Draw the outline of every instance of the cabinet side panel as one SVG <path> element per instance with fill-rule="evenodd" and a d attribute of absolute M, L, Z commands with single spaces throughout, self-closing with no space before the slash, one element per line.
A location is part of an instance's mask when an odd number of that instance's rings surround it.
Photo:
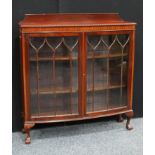
<path fill-rule="evenodd" d="M 21 34 L 21 70 L 22 84 L 23 94 L 22 98 L 23 96 L 24 110 L 24 119 L 25 121 L 29 121 L 30 117 L 29 112 L 29 81 L 28 83 L 29 79 L 28 81 L 29 77 L 28 66 L 28 57 L 27 46 L 27 42 L 28 40 L 27 35 L 23 34 Z"/>
<path fill-rule="evenodd" d="M 130 38 L 131 38 L 130 42 L 130 46 L 129 59 L 128 74 L 128 105 L 129 109 L 132 109 L 133 91 L 133 87 L 134 77 L 134 60 L 135 44 L 135 31 L 132 31 L 130 34 Z"/>

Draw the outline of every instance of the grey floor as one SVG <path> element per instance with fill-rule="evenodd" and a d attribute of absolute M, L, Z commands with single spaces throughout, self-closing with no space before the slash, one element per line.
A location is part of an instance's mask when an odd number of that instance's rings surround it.
<path fill-rule="evenodd" d="M 115 120 L 111 121 L 102 121 L 90 123 L 74 125 L 64 126 L 50 127 L 42 129 L 32 130 L 31 133 L 31 137 L 32 141 L 30 145 L 25 145 L 24 143 L 25 135 L 20 132 L 13 133 L 13 155 L 142 155 L 143 145 L 143 121 L 142 118 L 132 119 L 131 122 L 134 127 L 133 131 L 126 131 L 125 126 L 126 120 L 122 123 L 117 123 Z"/>

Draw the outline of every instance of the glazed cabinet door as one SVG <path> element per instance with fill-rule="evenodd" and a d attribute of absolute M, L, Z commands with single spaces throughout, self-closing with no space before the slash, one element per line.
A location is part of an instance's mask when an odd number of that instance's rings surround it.
<path fill-rule="evenodd" d="M 68 33 L 62 35 L 57 33 L 58 34 L 47 35 L 31 34 L 28 38 L 29 67 L 30 95 L 30 115 L 33 117 L 42 116 L 40 117 L 49 116 L 53 116 L 53 117 L 69 115 L 79 115 L 79 107 L 80 109 L 79 102 L 79 80 L 78 76 L 79 72 L 79 39 L 80 39 L 78 34 L 66 34 Z"/>
<path fill-rule="evenodd" d="M 106 111 L 111 110 L 116 108 L 127 107 L 128 103 L 128 98 L 127 100 L 128 92 L 128 56 L 130 49 L 130 37 L 129 33 L 121 34 L 113 33 L 107 34 L 101 33 L 97 33 L 89 34 L 88 32 L 87 39 L 87 94 L 87 98 L 86 113 L 90 113 L 100 111 Z"/>

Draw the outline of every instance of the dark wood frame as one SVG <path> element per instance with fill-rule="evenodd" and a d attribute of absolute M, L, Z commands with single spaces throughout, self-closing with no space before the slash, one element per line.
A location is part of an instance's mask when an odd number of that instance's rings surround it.
<path fill-rule="evenodd" d="M 90 119 L 94 118 L 110 116 L 115 115 L 119 115 L 120 121 L 122 121 L 121 114 L 126 114 L 127 118 L 126 128 L 130 130 L 132 128 L 130 125 L 130 120 L 133 115 L 132 105 L 133 91 L 134 66 L 134 60 L 135 38 L 135 23 L 121 24 L 116 24 L 110 23 L 106 25 L 92 26 L 91 25 L 85 26 L 72 26 L 44 27 L 46 26 L 38 27 L 25 27 L 20 24 L 21 54 L 21 66 L 22 88 L 23 93 L 24 113 L 24 130 L 27 134 L 25 142 L 26 144 L 30 143 L 30 130 L 35 124 L 40 123 L 60 122 L 78 120 Z M 28 40 L 31 35 L 36 37 L 43 36 L 75 36 L 73 35 L 79 36 L 80 40 L 79 52 L 79 56 L 78 60 L 79 64 L 79 115 L 65 115 L 53 117 L 54 116 L 38 117 L 31 117 L 30 110 L 30 105 L 29 100 L 30 96 L 29 71 Z M 86 113 L 86 74 L 87 76 L 86 69 L 86 59 L 87 55 L 86 54 L 86 35 L 89 34 L 130 34 L 130 47 L 128 69 L 128 106 L 124 107 L 117 108 L 106 111 L 101 111 Z"/>

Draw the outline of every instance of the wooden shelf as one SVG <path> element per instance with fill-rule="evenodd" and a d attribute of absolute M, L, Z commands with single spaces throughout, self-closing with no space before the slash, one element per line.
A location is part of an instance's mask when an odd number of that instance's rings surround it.
<path fill-rule="evenodd" d="M 59 88 L 53 89 L 49 88 L 45 88 L 43 89 L 39 89 L 39 92 L 38 93 L 42 95 L 55 94 L 62 94 L 71 93 L 71 89 L 69 88 Z M 124 85 L 113 85 L 107 86 L 99 85 L 95 86 L 94 91 L 100 91 L 108 89 L 115 89 L 119 88 L 126 87 L 125 83 Z M 78 88 L 72 88 L 72 93 L 76 93 L 78 92 Z M 89 87 L 88 89 L 87 87 L 87 92 L 92 91 L 93 91 L 93 87 Z M 30 93 L 33 94 L 37 94 L 37 90 L 34 90 Z"/>
<path fill-rule="evenodd" d="M 70 60 L 70 57 L 55 57 L 54 59 L 51 57 L 42 57 L 37 59 L 39 60 L 37 61 L 53 61 L 51 60 L 59 61 L 63 61 Z M 38 60 L 34 57 L 30 58 L 30 61 L 36 61 Z M 72 57 L 72 60 L 78 60 L 78 57 Z"/>
<path fill-rule="evenodd" d="M 38 93 L 43 95 L 50 94 L 63 94 L 70 93 L 71 91 L 71 89 L 69 88 L 54 88 L 56 89 L 49 88 L 45 88 L 43 89 L 39 89 L 39 92 Z M 72 89 L 72 93 L 77 93 L 78 92 L 78 88 L 73 88 L 75 89 Z M 35 90 L 30 93 L 34 94 L 37 94 L 37 90 Z"/>
<path fill-rule="evenodd" d="M 100 91 L 110 89 L 115 89 L 119 88 L 126 87 L 125 83 L 124 85 L 115 85 L 105 86 L 99 85 L 95 86 L 94 91 Z M 92 91 L 93 91 L 93 87 L 90 88 L 90 86 L 87 90 L 87 92 Z"/>
<path fill-rule="evenodd" d="M 107 58 L 119 57 L 126 56 L 129 54 L 125 53 L 123 54 L 106 54 L 96 55 L 92 56 L 92 55 L 87 57 L 87 59 L 91 59 L 96 58 L 94 59 Z M 70 60 L 70 58 L 71 57 L 55 57 L 54 59 L 51 57 L 42 57 L 37 59 L 39 60 L 37 61 L 53 61 L 51 60 L 60 61 L 65 61 Z M 32 57 L 31 56 L 30 61 L 36 61 L 38 60 L 34 57 Z M 74 55 L 71 59 L 71 60 L 78 60 L 78 59 L 77 55 L 75 58 Z"/>
<path fill-rule="evenodd" d="M 99 55 L 95 54 L 93 57 L 92 55 L 90 56 L 88 55 L 87 59 L 93 59 L 93 58 L 97 59 L 104 58 L 109 58 L 118 57 L 127 56 L 128 54 L 129 53 L 126 53 L 122 54 L 97 54 Z"/>

